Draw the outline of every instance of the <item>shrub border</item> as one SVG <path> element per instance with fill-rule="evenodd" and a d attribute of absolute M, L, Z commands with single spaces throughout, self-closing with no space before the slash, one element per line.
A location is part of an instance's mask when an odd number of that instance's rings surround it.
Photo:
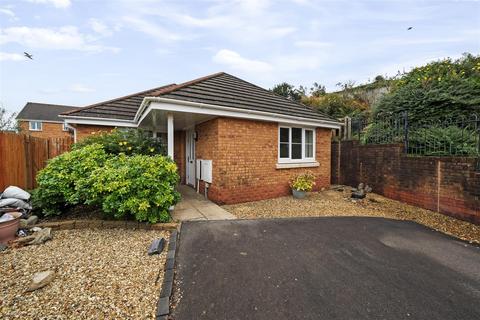
<path fill-rule="evenodd" d="M 96 228 L 104 229 L 119 228 L 127 229 L 150 230 L 176 230 L 179 224 L 175 223 L 165 223 L 149 224 L 144 222 L 128 221 L 117 221 L 105 220 L 94 219 L 90 220 L 71 220 L 59 221 L 45 222 L 39 223 L 31 227 L 50 228 L 54 230 L 64 230 Z"/>

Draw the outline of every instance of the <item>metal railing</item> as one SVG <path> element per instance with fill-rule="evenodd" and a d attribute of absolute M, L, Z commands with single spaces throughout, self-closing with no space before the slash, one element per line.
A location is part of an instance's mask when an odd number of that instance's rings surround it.
<path fill-rule="evenodd" d="M 480 157 L 480 116 L 475 114 L 469 116 L 409 122 L 408 112 L 403 112 L 399 114 L 386 114 L 378 115 L 372 119 L 356 119 L 344 118 L 345 124 L 342 138 L 345 140 L 358 140 L 363 144 L 381 144 L 402 143 L 404 146 L 404 152 L 411 155 L 434 156 L 455 156 Z"/>

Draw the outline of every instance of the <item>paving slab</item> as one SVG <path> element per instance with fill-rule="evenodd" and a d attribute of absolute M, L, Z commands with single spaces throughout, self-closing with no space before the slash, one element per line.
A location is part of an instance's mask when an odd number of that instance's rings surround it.
<path fill-rule="evenodd" d="M 236 219 L 235 216 L 209 200 L 204 198 L 203 195 L 196 193 L 194 189 L 188 186 L 183 185 L 178 188 L 180 193 L 182 194 L 182 200 L 176 205 L 172 215 L 173 219 L 177 221 L 188 221 L 211 220 L 223 220 Z"/>
<path fill-rule="evenodd" d="M 317 218 L 207 221 L 189 221 L 183 223 L 177 246 L 176 269 L 176 280 L 181 298 L 171 315 L 175 320 L 196 319 L 360 319 L 480 319 L 480 247 L 460 241 L 413 222 L 374 218 L 352 217 L 325 217 Z"/>

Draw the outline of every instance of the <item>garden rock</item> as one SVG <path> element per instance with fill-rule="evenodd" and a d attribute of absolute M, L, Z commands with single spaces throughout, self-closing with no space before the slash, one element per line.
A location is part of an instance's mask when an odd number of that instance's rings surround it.
<path fill-rule="evenodd" d="M 27 293 L 44 287 L 50 283 L 51 282 L 52 282 L 55 277 L 55 272 L 51 270 L 45 270 L 47 271 L 38 272 L 33 276 L 32 281 L 27 289 Z"/>
<path fill-rule="evenodd" d="M 34 225 L 38 222 L 38 217 L 34 215 L 33 215 L 26 219 L 20 219 L 20 228 L 25 228 Z"/>
<path fill-rule="evenodd" d="M 44 228 L 39 231 L 35 232 L 32 235 L 20 238 L 14 241 L 14 245 L 16 246 L 31 245 L 35 245 L 42 244 L 47 241 L 52 239 L 51 230 L 53 229 L 49 228 Z"/>
<path fill-rule="evenodd" d="M 155 239 L 150 246 L 148 250 L 148 255 L 159 254 L 163 251 L 165 244 L 165 239 L 163 238 L 159 239 Z"/>

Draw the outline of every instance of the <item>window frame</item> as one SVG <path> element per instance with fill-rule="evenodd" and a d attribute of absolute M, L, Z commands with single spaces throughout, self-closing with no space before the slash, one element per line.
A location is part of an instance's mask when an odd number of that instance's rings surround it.
<path fill-rule="evenodd" d="M 43 129 L 43 122 L 41 121 L 29 121 L 29 131 L 42 131 Z M 33 123 L 37 124 L 36 128 L 33 128 L 32 124 L 35 124 Z M 39 128 L 38 126 L 39 124 Z"/>
<path fill-rule="evenodd" d="M 278 130 L 277 143 L 278 148 L 277 163 L 309 163 L 316 162 L 316 129 L 311 127 L 307 127 L 291 125 L 282 125 L 284 124 L 278 126 Z M 302 159 L 292 159 L 292 128 L 297 128 L 302 129 L 302 136 L 301 149 Z M 289 147 L 289 158 L 280 158 L 280 149 L 281 143 L 280 138 L 281 132 L 281 128 L 289 130 L 289 139 L 288 143 Z M 305 154 L 306 148 L 305 131 L 312 131 L 313 145 L 313 157 L 306 157 Z"/>

